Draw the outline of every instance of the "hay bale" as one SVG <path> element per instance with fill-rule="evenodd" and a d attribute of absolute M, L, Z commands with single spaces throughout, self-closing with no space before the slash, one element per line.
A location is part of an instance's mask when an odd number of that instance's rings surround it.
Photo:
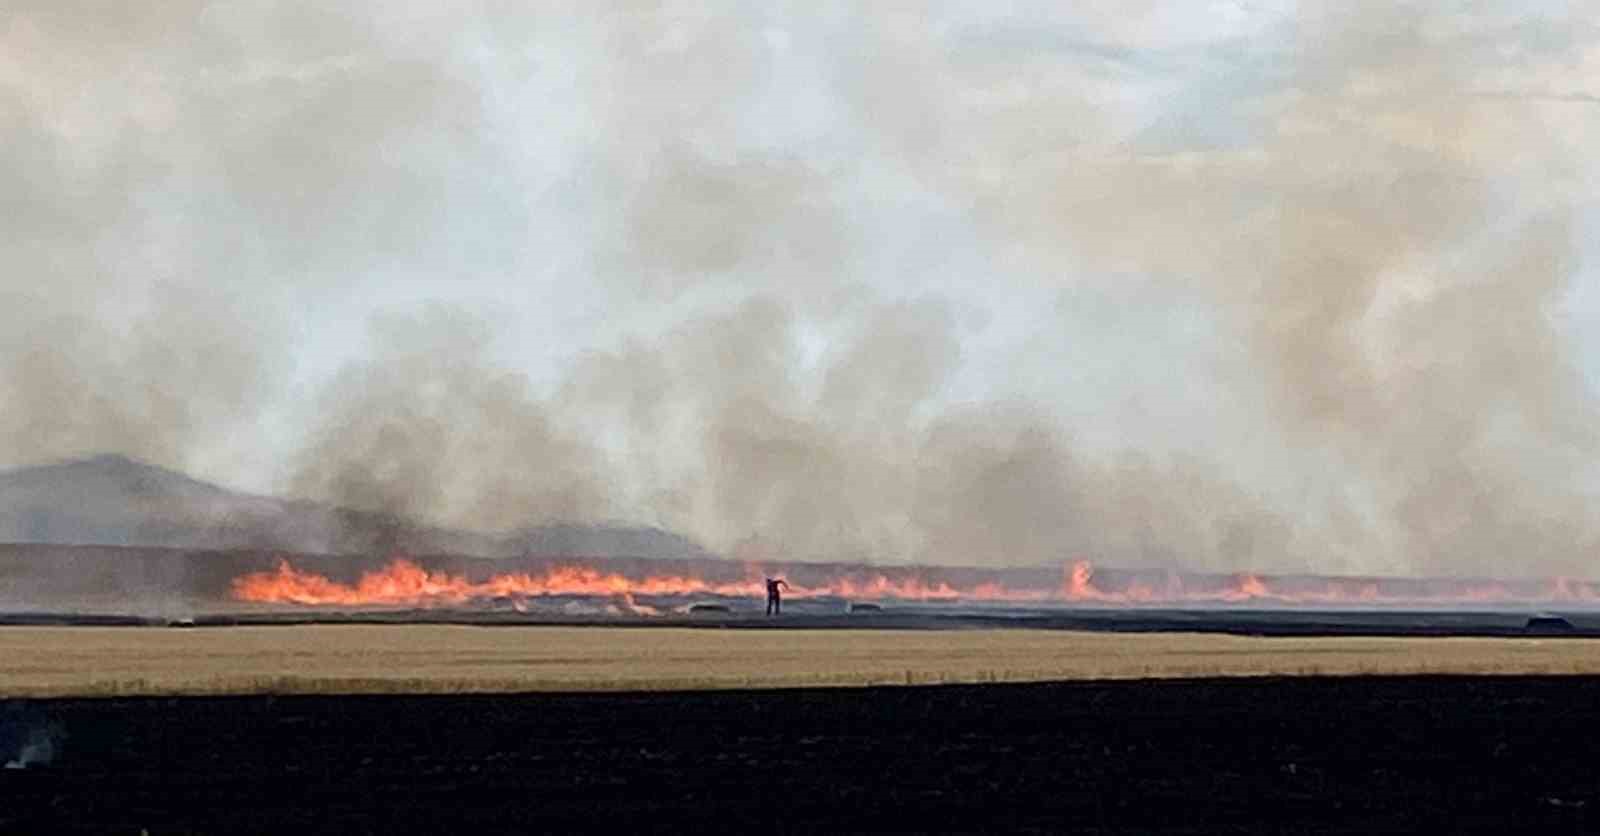
<path fill-rule="evenodd" d="M 1540 635 L 1559 635 L 1572 633 L 1575 629 L 1571 623 L 1564 617 L 1549 615 L 1536 615 L 1529 618 L 1525 626 L 1525 633 Z"/>

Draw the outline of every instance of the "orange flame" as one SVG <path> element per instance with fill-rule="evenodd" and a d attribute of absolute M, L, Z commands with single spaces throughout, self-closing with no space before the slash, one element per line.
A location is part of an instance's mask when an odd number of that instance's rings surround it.
<path fill-rule="evenodd" d="M 1068 566 L 1063 592 L 1063 598 L 1073 601 L 1096 600 L 1105 600 L 1105 594 L 1096 589 L 1093 583 L 1093 566 L 1088 560 L 1079 560 Z"/>
<path fill-rule="evenodd" d="M 397 559 L 381 570 L 364 574 L 355 584 L 346 584 L 298 569 L 281 559 L 275 571 L 250 573 L 233 580 L 232 596 L 240 601 L 313 605 L 374 606 L 457 604 L 479 599 L 502 598 L 520 599 L 561 595 L 616 598 L 630 611 L 643 613 L 651 608 L 635 603 L 632 596 L 677 596 L 710 595 L 734 597 L 756 597 L 766 594 L 763 579 L 718 583 L 690 576 L 654 575 L 640 579 L 583 566 L 558 566 L 539 573 L 501 574 L 478 583 L 446 572 L 430 572 L 410 560 Z M 833 597 L 870 600 L 947 601 L 967 600 L 1032 601 L 1049 599 L 1047 590 L 1012 590 L 992 581 L 963 591 L 945 582 L 930 582 L 915 577 L 893 578 L 880 574 L 864 579 L 841 576 L 813 586 L 791 582 L 787 594 L 795 598 Z"/>
<path fill-rule="evenodd" d="M 1182 576 L 1172 570 L 1161 574 L 1112 572 L 1109 582 L 1100 579 L 1092 562 L 1079 559 L 1065 566 L 1058 589 L 1015 587 L 990 578 L 964 586 L 912 574 L 894 576 L 841 569 L 838 574 L 806 583 L 790 579 L 790 597 L 939 602 L 1039 602 L 1150 605 L 1225 604 L 1368 606 L 1397 605 L 1472 604 L 1529 601 L 1600 603 L 1600 585 L 1564 577 L 1545 582 L 1376 580 L 1356 578 L 1267 578 L 1249 573 L 1230 576 Z M 658 611 L 636 601 L 636 596 L 688 596 L 759 597 L 764 595 L 764 568 L 750 563 L 742 580 L 716 581 L 690 575 L 656 574 L 638 577 L 577 564 L 557 565 L 541 571 L 501 574 L 479 582 L 443 571 L 429 571 L 411 560 L 396 559 L 383 569 L 364 574 L 356 583 L 342 583 L 280 561 L 275 570 L 242 575 L 233 581 L 233 598 L 248 602 L 332 606 L 436 606 L 506 598 L 519 610 L 527 599 L 551 596 L 603 598 L 612 601 L 609 611 L 653 615 Z"/>

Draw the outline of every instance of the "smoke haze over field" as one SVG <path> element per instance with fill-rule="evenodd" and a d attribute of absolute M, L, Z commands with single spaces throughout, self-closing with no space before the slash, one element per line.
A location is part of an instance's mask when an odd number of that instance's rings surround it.
<path fill-rule="evenodd" d="M 320 10 L 267 3 L 170 2 L 136 12 L 104 3 L 20 0 L 0 15 L 0 463 L 14 466 L 112 450 L 237 486 L 480 530 L 617 520 L 678 531 L 732 557 L 1024 565 L 1086 555 L 1110 565 L 1430 575 L 1587 575 L 1600 535 L 1596 384 L 1600 374 L 1600 305 L 1585 243 L 1597 228 L 1590 147 L 1600 139 L 1600 15 L 1556 3 L 1022 3 L 1005 6 L 656 4 L 356 3 Z"/>

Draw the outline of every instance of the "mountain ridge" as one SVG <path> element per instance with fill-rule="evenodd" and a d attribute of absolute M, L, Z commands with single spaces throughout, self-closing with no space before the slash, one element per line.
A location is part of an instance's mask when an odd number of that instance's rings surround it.
<path fill-rule="evenodd" d="M 647 526 L 564 523 L 531 524 L 511 531 L 485 532 L 428 525 L 396 515 L 341 507 L 304 499 L 289 499 L 239 491 L 116 453 L 101 454 L 0 471 L 0 542 L 203 549 L 270 548 L 312 553 L 432 552 L 497 557 L 543 554 L 679 558 L 712 556 L 706 549 L 683 535 Z"/>

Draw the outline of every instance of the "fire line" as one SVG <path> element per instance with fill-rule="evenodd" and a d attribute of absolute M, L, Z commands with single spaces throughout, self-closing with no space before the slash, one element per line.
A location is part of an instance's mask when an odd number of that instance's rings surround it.
<path fill-rule="evenodd" d="M 1240 604 L 1362 606 L 1437 604 L 1476 604 L 1545 601 L 1600 603 L 1600 585 L 1565 578 L 1536 582 L 1322 578 L 1275 579 L 1250 573 L 1221 576 L 1180 575 L 1171 571 L 1152 576 L 1136 574 L 1106 583 L 1089 560 L 1077 560 L 1064 565 L 1059 585 L 1052 588 L 1010 586 L 994 580 L 962 586 L 933 576 L 937 570 L 925 569 L 921 575 L 898 577 L 885 573 L 842 572 L 819 580 L 802 581 L 790 576 L 790 598 L 833 598 L 876 601 L 1139 605 Z M 428 570 L 412 560 L 398 557 L 382 569 L 366 573 L 353 583 L 340 582 L 280 560 L 275 570 L 246 574 L 233 580 L 232 597 L 244 602 L 317 606 L 449 606 L 496 598 L 529 599 L 557 596 L 622 598 L 635 613 L 649 609 L 632 603 L 634 596 L 709 596 L 758 598 L 764 594 L 763 567 L 752 567 L 747 579 L 711 580 L 691 575 L 651 574 L 639 578 L 574 562 L 535 572 L 502 573 L 477 582 L 450 572 Z"/>

